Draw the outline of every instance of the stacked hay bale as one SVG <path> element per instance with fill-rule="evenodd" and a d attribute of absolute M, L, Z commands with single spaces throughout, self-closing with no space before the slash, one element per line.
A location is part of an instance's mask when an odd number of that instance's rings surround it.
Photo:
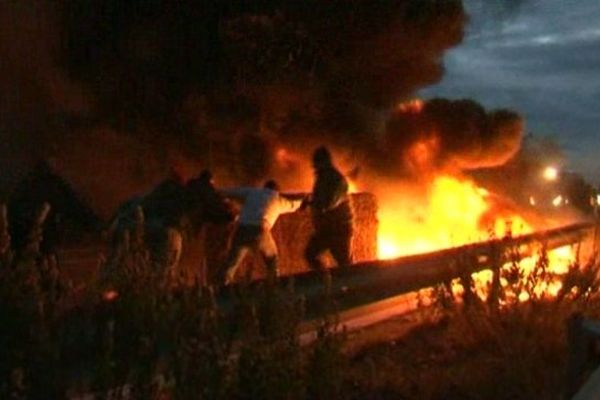
<path fill-rule="evenodd" d="M 279 267 L 282 275 L 290 275 L 308 271 L 308 267 L 304 259 L 304 250 L 313 231 L 310 211 L 308 209 L 280 216 L 272 231 L 278 247 L 279 255 Z M 234 226 L 216 226 L 212 225 L 207 227 L 204 233 L 188 241 L 188 245 L 183 254 L 182 263 L 185 270 L 194 275 L 200 275 L 202 280 L 213 277 L 217 268 L 224 262 L 234 229 Z M 351 202 L 354 214 L 354 232 L 352 240 L 352 261 L 356 262 L 375 259 L 377 255 L 377 232 L 378 226 L 376 197 L 371 193 L 358 193 L 351 195 Z M 238 272 L 238 278 L 248 277 L 259 278 L 264 276 L 264 267 L 259 257 L 248 257 L 244 265 Z M 324 261 L 329 266 L 333 266 L 334 262 L 329 254 L 325 254 Z"/>

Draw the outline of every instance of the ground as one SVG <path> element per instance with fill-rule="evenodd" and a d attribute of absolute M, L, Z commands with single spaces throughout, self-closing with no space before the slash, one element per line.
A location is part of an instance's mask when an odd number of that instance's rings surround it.
<path fill-rule="evenodd" d="M 508 312 L 491 321 L 488 316 L 470 312 L 441 316 L 414 314 L 394 319 L 350 335 L 345 350 L 349 357 L 346 381 L 348 390 L 344 397 L 351 399 L 439 399 L 450 400 L 487 399 L 558 399 L 562 397 L 565 374 L 567 352 L 563 320 L 566 310 L 554 304 L 541 304 L 534 307 L 527 305 L 518 312 Z M 557 318 L 547 318 L 553 315 Z"/>

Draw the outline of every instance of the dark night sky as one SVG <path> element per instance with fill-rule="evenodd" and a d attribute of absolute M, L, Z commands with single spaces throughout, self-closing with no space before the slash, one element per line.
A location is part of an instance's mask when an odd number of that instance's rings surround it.
<path fill-rule="evenodd" d="M 567 167 L 581 173 L 593 183 L 600 184 L 600 164 L 598 160 L 600 115 L 600 3 L 596 0 L 525 0 L 519 1 L 491 0 L 464 0 L 465 8 L 471 19 L 463 43 L 445 55 L 446 72 L 441 83 L 421 91 L 423 97 L 442 96 L 451 98 L 466 97 L 475 99 L 488 107 L 509 107 L 517 110 L 525 116 L 528 132 L 553 137 L 563 146 L 568 156 Z"/>

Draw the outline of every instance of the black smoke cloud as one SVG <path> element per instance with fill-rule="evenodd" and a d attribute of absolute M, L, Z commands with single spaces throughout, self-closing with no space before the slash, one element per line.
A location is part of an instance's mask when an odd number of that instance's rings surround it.
<path fill-rule="evenodd" d="M 428 101 L 416 110 L 410 107 L 399 107 L 389 119 L 384 143 L 389 153 L 397 157 L 397 163 L 409 169 L 413 167 L 415 173 L 420 173 L 422 169 L 430 170 L 451 169 L 462 171 L 501 166 L 514 156 L 519 149 L 523 133 L 523 121 L 520 115 L 510 110 L 502 109 L 487 111 L 479 104 L 471 100 L 450 100 L 437 98 Z M 417 146 L 422 146 L 421 152 L 411 153 L 411 149 L 420 150 Z M 420 156 L 423 152 L 428 154 Z"/>
<path fill-rule="evenodd" d="M 64 32 L 67 44 L 63 59 L 70 77 L 85 84 L 93 93 L 98 105 L 97 112 L 101 120 L 110 120 L 120 129 L 144 135 L 143 126 L 149 124 L 163 131 L 168 142 L 200 155 L 208 140 L 229 144 L 227 151 L 234 152 L 246 147 L 239 144 L 241 136 L 260 133 L 265 142 L 309 135 L 341 142 L 363 140 L 369 123 L 358 110 L 389 107 L 418 88 L 438 81 L 442 74 L 441 56 L 446 49 L 461 41 L 465 16 L 460 2 L 444 0 L 365 1 L 320 1 L 196 2 L 124 2 L 113 0 L 72 3 L 64 9 Z M 183 107 L 191 98 L 200 98 L 195 107 Z M 207 124 L 198 126 L 197 115 L 203 115 Z M 250 170 L 262 170 L 253 164 Z"/>
<path fill-rule="evenodd" d="M 374 117 L 422 87 L 437 82 L 443 74 L 442 58 L 444 51 L 461 42 L 466 19 L 461 0 L 410 0 L 294 1 L 290 0 L 232 1 L 186 0 L 174 2 L 138 0 L 92 0 L 72 2 L 54 2 L 47 0 L 30 7 L 19 2 L 5 2 L 0 6 L 2 59 L 0 80 L 3 90 L 1 127 L 4 136 L 3 153 L 24 154 L 29 158 L 48 156 L 60 158 L 72 149 L 82 150 L 82 144 L 106 130 L 106 141 L 122 136 L 135 157 L 136 141 L 155 149 L 157 162 L 169 163 L 174 153 L 226 171 L 238 181 L 251 181 L 269 173 L 273 151 L 280 142 L 289 144 L 322 142 L 363 149 L 368 154 L 378 146 L 372 129 Z"/>

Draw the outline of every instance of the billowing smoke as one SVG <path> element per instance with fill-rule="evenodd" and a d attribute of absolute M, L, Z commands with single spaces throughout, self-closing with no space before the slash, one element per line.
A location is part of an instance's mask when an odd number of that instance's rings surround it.
<path fill-rule="evenodd" d="M 67 45 L 65 65 L 71 77 L 85 83 L 94 95 L 101 120 L 112 120 L 116 129 L 129 131 L 142 138 L 156 140 L 156 129 L 162 132 L 162 142 L 198 158 L 229 158 L 229 170 L 238 180 L 251 181 L 269 172 L 275 143 L 302 143 L 308 139 L 358 147 L 372 146 L 372 117 L 377 110 L 386 109 L 423 86 L 437 82 L 442 75 L 441 57 L 444 51 L 461 41 L 465 17 L 461 2 L 454 0 L 351 1 L 276 1 L 242 2 L 224 1 L 206 2 L 200 7 L 193 0 L 174 3 L 134 1 L 124 5 L 120 0 L 69 4 L 64 10 Z M 148 133 L 146 126 L 155 127 Z"/>
<path fill-rule="evenodd" d="M 32 158 L 46 157 L 51 151 L 54 145 L 64 134 L 66 125 L 77 116 L 86 116 L 90 106 L 82 85 L 68 78 L 58 63 L 57 57 L 60 47 L 59 23 L 56 10 L 52 2 L 0 2 L 0 166 L 2 170 L 0 181 L 4 187 L 6 182 L 14 180 Z"/>
<path fill-rule="evenodd" d="M 500 166 L 507 162 L 519 149 L 523 133 L 523 120 L 517 113 L 503 109 L 488 111 L 472 100 L 459 100 L 433 99 L 424 103 L 418 102 L 400 105 L 394 112 L 388 122 L 384 140 L 385 147 L 397 164 L 412 172 L 421 173 L 433 170 L 456 170 L 461 171 Z"/>
<path fill-rule="evenodd" d="M 127 194 L 111 186 L 118 175 L 120 185 L 133 192 L 149 185 L 173 166 L 193 173 L 202 167 L 210 167 L 233 182 L 253 182 L 275 172 L 280 147 L 308 149 L 322 142 L 371 160 L 381 160 L 382 149 L 392 149 L 402 160 L 413 145 L 430 134 L 430 144 L 440 143 L 433 165 L 466 168 L 494 165 L 509 157 L 520 139 L 520 118 L 505 110 L 488 113 L 472 102 L 428 101 L 423 112 L 428 122 L 410 120 L 395 110 L 389 123 L 381 123 L 383 116 L 421 87 L 438 82 L 443 73 L 442 54 L 462 40 L 466 17 L 460 0 L 356 0 L 346 1 L 296 0 L 174 2 L 103 0 L 58 3 L 47 0 L 33 6 L 5 1 L 0 7 L 2 61 L 0 65 L 2 152 L 27 160 L 52 156 L 71 180 L 88 183 L 91 175 L 97 188 L 105 184 L 103 203 L 113 206 Z M 89 188 L 88 197 L 95 197 L 98 190 Z"/>

